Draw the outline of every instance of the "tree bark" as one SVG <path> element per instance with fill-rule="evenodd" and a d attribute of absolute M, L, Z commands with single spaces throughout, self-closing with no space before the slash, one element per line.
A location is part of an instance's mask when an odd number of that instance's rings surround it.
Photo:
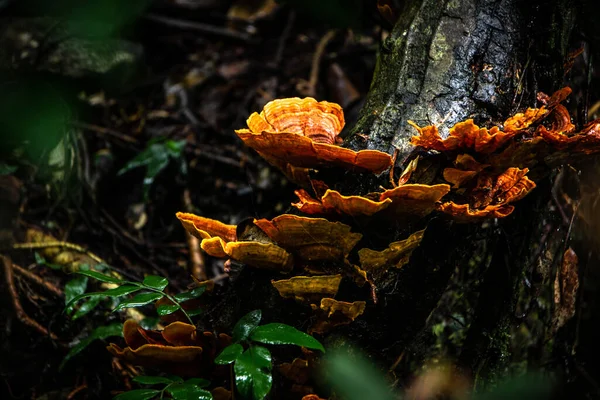
<path fill-rule="evenodd" d="M 480 388 L 499 379 L 509 371 L 538 365 L 550 355 L 545 342 L 551 334 L 552 290 L 556 268 L 564 250 L 564 224 L 548 207 L 551 191 L 550 178 L 545 178 L 529 198 L 518 203 L 516 212 L 505 220 L 487 224 L 455 225 L 435 220 L 430 222 L 425 240 L 408 265 L 379 292 L 383 302 L 377 312 L 372 313 L 368 329 L 382 329 L 377 346 L 387 342 L 389 354 L 402 355 L 394 370 L 396 376 L 407 379 L 425 362 L 450 358 L 468 373 Z M 550 93 L 562 87 L 568 42 L 575 22 L 575 3 L 566 1 L 472 0 L 445 1 L 415 0 L 406 2 L 400 18 L 390 35 L 383 41 L 372 85 L 358 122 L 346 139 L 346 146 L 358 150 L 366 148 L 398 153 L 396 168 L 400 170 L 416 151 L 409 141 L 416 131 L 406 123 L 411 120 L 422 126 L 436 124 L 444 137 L 455 123 L 471 118 L 480 125 L 500 124 L 517 110 L 534 106 L 538 91 Z M 433 173 L 417 174 L 417 183 L 439 183 L 438 157 L 424 154 L 420 164 Z M 356 181 L 347 181 L 337 187 L 356 192 Z M 395 239 L 406 234 L 407 227 L 396 227 Z M 547 177 L 552 171 L 538 171 Z"/>

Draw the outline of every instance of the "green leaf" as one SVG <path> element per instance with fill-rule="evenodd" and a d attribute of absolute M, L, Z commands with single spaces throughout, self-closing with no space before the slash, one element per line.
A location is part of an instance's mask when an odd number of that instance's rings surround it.
<path fill-rule="evenodd" d="M 252 398 L 255 400 L 261 400 L 265 398 L 271 389 L 272 383 L 272 377 L 270 370 L 272 367 L 270 352 L 266 348 L 259 346 L 253 346 L 247 350 L 240 356 L 237 359 L 234 365 L 236 388 L 244 398 Z"/>
<path fill-rule="evenodd" d="M 205 379 L 199 378 L 191 378 L 185 381 L 186 384 L 192 384 L 202 388 L 202 387 L 206 387 L 210 385 L 210 381 Z"/>
<path fill-rule="evenodd" d="M 84 276 L 77 276 L 65 284 L 64 290 L 65 300 L 65 305 L 69 303 L 72 299 L 79 295 L 84 294 L 87 288 L 88 278 Z"/>
<path fill-rule="evenodd" d="M 162 293 L 151 292 L 149 293 L 144 293 L 138 294 L 131 299 L 122 302 L 112 311 L 117 311 L 126 308 L 133 308 L 143 306 L 150 303 L 158 300 L 165 295 Z"/>
<path fill-rule="evenodd" d="M 212 400 L 213 398 L 212 394 L 208 391 L 197 386 L 193 384 L 184 383 L 182 384 L 174 384 L 169 386 L 166 391 L 170 393 L 173 399 L 178 400 Z"/>
<path fill-rule="evenodd" d="M 253 332 L 249 338 L 253 341 L 268 344 L 291 344 L 300 346 L 325 352 L 324 348 L 320 342 L 311 336 L 305 333 L 300 331 L 293 327 L 282 323 L 272 323 L 257 327 Z"/>
<path fill-rule="evenodd" d="M 168 315 L 180 309 L 180 306 L 176 304 L 164 304 L 166 305 L 161 305 L 157 308 L 157 312 L 159 316 L 163 316 Z"/>
<path fill-rule="evenodd" d="M 76 296 L 69 301 L 64 309 L 69 313 L 71 311 L 75 303 L 82 299 L 87 298 L 99 298 L 98 302 L 101 298 L 108 297 L 117 297 L 122 296 L 142 289 L 144 288 L 132 285 L 124 285 L 119 287 L 107 290 L 103 292 L 93 292 L 81 294 Z"/>
<path fill-rule="evenodd" d="M 102 297 L 92 297 L 80 305 L 80 307 L 75 311 L 71 317 L 72 320 L 75 320 L 87 314 L 97 307 L 100 302 L 102 301 Z"/>
<path fill-rule="evenodd" d="M 138 286 L 125 284 L 116 288 L 109 289 L 103 292 L 100 293 L 102 293 L 106 296 L 114 297 L 118 297 L 126 295 L 143 289 L 142 287 Z"/>
<path fill-rule="evenodd" d="M 224 348 L 220 354 L 215 358 L 214 362 L 221 365 L 228 364 L 234 362 L 243 352 L 243 348 L 240 344 L 234 343 Z"/>
<path fill-rule="evenodd" d="M 133 381 L 138 383 L 141 384 L 149 385 L 160 384 L 169 384 L 175 382 L 171 379 L 166 377 L 150 376 L 137 376 L 133 378 Z"/>
<path fill-rule="evenodd" d="M 74 273 L 86 276 L 93 278 L 102 282 L 120 284 L 126 283 L 124 282 L 126 281 L 116 278 L 100 273 L 96 271 L 88 270 L 81 270 L 74 272 Z"/>
<path fill-rule="evenodd" d="M 154 289 L 162 291 L 168 284 L 169 283 L 167 279 L 163 277 L 152 275 L 150 275 L 145 277 L 142 283 L 146 286 Z"/>
<path fill-rule="evenodd" d="M 180 293 L 173 296 L 177 301 L 182 302 L 196 298 L 197 298 L 202 295 L 205 291 L 206 290 L 206 286 L 200 286 L 192 290 Z"/>
<path fill-rule="evenodd" d="M 114 397 L 113 400 L 146 400 L 151 399 L 160 393 L 160 390 L 150 389 L 137 389 L 122 393 Z"/>
<path fill-rule="evenodd" d="M 115 336 L 122 336 L 123 324 L 119 323 L 115 323 L 110 325 L 98 327 L 91 332 L 89 336 L 88 336 L 73 347 L 65 357 L 59 366 L 59 370 L 63 368 L 66 363 L 72 358 L 86 348 L 92 342 L 97 339 L 104 339 L 108 337 Z"/>
<path fill-rule="evenodd" d="M 186 312 L 190 317 L 199 315 L 203 313 L 203 310 L 199 308 L 198 309 L 188 310 L 186 310 Z"/>
<path fill-rule="evenodd" d="M 157 175 L 168 165 L 171 158 L 177 159 L 181 159 L 183 149 L 185 145 L 185 141 L 162 140 L 160 137 L 158 140 L 149 142 L 147 148 L 126 164 L 118 173 L 119 176 L 130 170 L 138 167 L 145 166 L 146 170 L 144 181 L 144 198 L 148 199 L 149 190 Z"/>
<path fill-rule="evenodd" d="M 233 341 L 238 342 L 247 339 L 252 332 L 258 325 L 262 317 L 262 313 L 261 310 L 255 310 L 250 312 L 241 318 L 236 324 L 233 330 Z"/>

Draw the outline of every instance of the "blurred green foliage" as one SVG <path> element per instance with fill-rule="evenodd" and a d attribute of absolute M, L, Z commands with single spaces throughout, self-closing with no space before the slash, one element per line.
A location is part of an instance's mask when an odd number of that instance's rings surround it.
<path fill-rule="evenodd" d="M 144 200 L 147 201 L 149 197 L 149 190 L 157 175 L 167 167 L 171 159 L 178 162 L 180 172 L 185 175 L 187 172 L 187 165 L 183 155 L 183 150 L 186 143 L 184 140 L 176 141 L 170 139 L 158 138 L 149 142 L 145 150 L 140 153 L 126 164 L 118 173 L 119 176 L 135 168 L 142 167 L 146 167 L 146 172 L 144 180 Z"/>

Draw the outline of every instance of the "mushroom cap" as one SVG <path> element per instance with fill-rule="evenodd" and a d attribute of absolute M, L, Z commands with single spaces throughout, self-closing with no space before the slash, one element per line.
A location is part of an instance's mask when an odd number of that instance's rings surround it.
<path fill-rule="evenodd" d="M 303 99 L 297 98 L 276 99 L 266 104 L 260 114 L 254 112 L 247 120 L 250 130 L 256 133 L 265 131 L 273 133 L 295 133 L 310 137 L 314 142 L 332 144 L 337 143 L 337 138 L 345 124 L 342 108 L 338 104 L 324 101 L 318 102 L 313 98 L 309 97 Z"/>
<path fill-rule="evenodd" d="M 358 152 L 335 145 L 314 142 L 309 137 L 294 133 L 276 133 L 266 132 L 254 133 L 247 129 L 240 129 L 235 132 L 247 145 L 263 155 L 285 161 L 296 167 L 307 168 L 330 167 L 340 167 L 354 171 L 365 171 L 379 174 L 391 166 L 391 155 L 375 150 L 362 150 Z"/>
<path fill-rule="evenodd" d="M 115 356 L 133 364 L 149 367 L 158 367 L 183 376 L 197 376 L 203 371 L 212 367 L 212 361 L 218 349 L 228 345 L 228 338 L 220 336 L 217 340 L 212 332 L 199 333 L 194 325 L 181 322 L 175 322 L 167 326 L 161 331 L 144 329 L 136 322 L 132 320 L 127 320 L 122 328 L 127 347 L 123 348 L 113 343 L 107 347 L 108 351 Z"/>
<path fill-rule="evenodd" d="M 388 199 L 381 201 L 375 201 L 365 197 L 359 196 L 345 196 L 334 190 L 327 189 L 325 193 L 320 200 L 315 199 L 308 194 L 304 189 L 294 191 L 300 200 L 296 203 L 292 203 L 292 206 L 307 214 L 319 214 L 338 213 L 353 216 L 370 216 L 388 207 L 392 200 Z"/>
<path fill-rule="evenodd" d="M 208 254 L 215 257 L 222 258 L 228 257 L 241 263 L 249 265 L 258 268 L 278 271 L 283 272 L 289 272 L 293 267 L 293 259 L 292 255 L 282 248 L 272 243 L 264 243 L 252 241 L 226 242 L 218 237 L 201 240 L 201 248 Z"/>
<path fill-rule="evenodd" d="M 302 217 L 289 214 L 283 214 L 269 221 L 265 219 L 255 220 L 254 223 L 266 233 L 272 240 L 285 249 L 308 261 L 325 260 L 337 260 L 345 258 L 363 236 L 359 233 L 351 233 L 351 227 L 339 222 L 332 222 L 322 218 L 314 218 Z"/>
<path fill-rule="evenodd" d="M 337 213 L 356 217 L 361 216 L 372 216 L 386 209 L 396 216 L 409 216 L 422 217 L 433 211 L 437 202 L 450 191 L 450 186 L 446 184 L 431 185 L 415 184 L 406 184 L 383 192 L 369 194 L 368 197 L 355 195 L 345 196 L 334 190 L 327 189 L 321 199 L 312 198 L 305 190 L 299 190 L 295 192 L 299 198 L 299 202 L 291 204 L 301 211 L 310 214 L 326 214 Z"/>
<path fill-rule="evenodd" d="M 309 333 L 317 333 L 322 334 L 327 332 L 334 327 L 348 324 L 364 313 L 366 306 L 366 302 L 364 301 L 345 302 L 336 300 L 332 298 L 323 298 L 320 303 L 320 307 L 312 303 L 311 307 L 318 312 L 317 313 L 318 318 L 308 330 Z"/>
<path fill-rule="evenodd" d="M 268 102 L 260 113 L 253 113 L 247 120 L 248 129 L 236 130 L 236 134 L 250 147 L 254 149 L 268 161 L 283 169 L 279 164 L 283 162 L 299 168 L 315 168 L 325 166 L 335 166 L 353 170 L 380 173 L 391 166 L 391 158 L 389 154 L 374 150 L 364 150 L 357 152 L 338 146 L 341 140 L 338 136 L 345 124 L 342 108 L 337 104 L 323 101 L 319 102 L 312 98 L 288 98 Z"/>
<path fill-rule="evenodd" d="M 454 202 L 448 202 L 438 205 L 438 210 L 450 215 L 458 221 L 465 222 L 480 220 L 486 218 L 500 218 L 508 216 L 515 209 L 510 203 L 520 200 L 536 187 L 535 183 L 526 176 L 528 169 L 510 168 L 498 175 L 493 175 L 489 173 L 481 173 L 476 184 L 466 195 L 469 203 L 463 204 L 458 204 Z"/>
<path fill-rule="evenodd" d="M 319 276 L 298 276 L 283 280 L 271 281 L 272 285 L 276 288 L 281 296 L 285 298 L 294 298 L 297 302 L 314 301 L 318 301 L 325 297 L 333 297 L 337 294 L 342 277 L 341 275 L 321 275 Z"/>
<path fill-rule="evenodd" d="M 386 270 L 390 267 L 400 268 L 407 264 L 414 249 L 418 247 L 423 238 L 425 230 L 421 230 L 410 235 L 407 239 L 391 243 L 387 248 L 381 251 L 372 250 L 367 248 L 360 249 L 358 253 L 361 268 L 369 273 L 382 268 Z"/>
<path fill-rule="evenodd" d="M 411 138 L 411 144 L 429 149 L 440 151 L 467 150 L 473 150 L 478 153 L 487 154 L 491 153 L 503 145 L 515 135 L 519 132 L 517 131 L 502 131 L 496 126 L 489 129 L 480 127 L 474 124 L 472 119 L 457 123 L 450 130 L 447 139 L 442 139 L 436 126 L 432 125 L 421 128 L 411 121 L 408 122 L 418 131 L 418 135 Z"/>
<path fill-rule="evenodd" d="M 219 221 L 203 217 L 190 213 L 177 212 L 176 216 L 180 221 L 185 229 L 194 236 L 200 239 L 205 239 L 213 237 L 219 237 L 226 241 L 236 241 L 236 226 L 225 224 Z"/>

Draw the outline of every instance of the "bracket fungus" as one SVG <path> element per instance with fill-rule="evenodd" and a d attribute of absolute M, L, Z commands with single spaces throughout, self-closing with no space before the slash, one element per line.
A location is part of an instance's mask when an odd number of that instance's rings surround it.
<path fill-rule="evenodd" d="M 407 264 L 414 249 L 418 247 L 423 238 L 425 230 L 421 230 L 410 235 L 407 239 L 391 243 L 387 248 L 381 251 L 377 251 L 366 248 L 359 250 L 358 254 L 360 262 L 361 268 L 369 274 L 376 274 L 378 270 L 386 270 L 391 267 L 396 268 L 400 268 Z"/>
<path fill-rule="evenodd" d="M 346 257 L 363 236 L 359 233 L 351 233 L 351 227 L 340 222 L 332 222 L 322 218 L 314 218 L 304 217 L 288 214 L 283 214 L 271 220 L 263 219 L 255 220 L 254 223 L 261 229 L 275 242 L 280 246 L 301 258 L 308 261 L 340 260 Z"/>
<path fill-rule="evenodd" d="M 475 186 L 470 189 L 467 195 L 468 202 L 464 204 L 458 204 L 452 201 L 443 203 L 438 206 L 438 210 L 451 215 L 458 221 L 466 222 L 473 221 L 485 218 L 499 218 L 507 216 L 514 210 L 514 206 L 509 204 L 525 197 L 528 193 L 536 187 L 535 183 L 526 176 L 528 169 L 510 168 L 504 172 L 496 176 L 489 174 L 480 174 L 478 178 Z"/>
<path fill-rule="evenodd" d="M 260 114 L 255 112 L 247 119 L 248 129 L 236 129 L 236 134 L 250 147 L 281 169 L 286 163 L 298 168 L 312 168 L 337 166 L 350 170 L 380 173 L 391 166 L 391 155 L 375 150 L 363 150 L 358 152 L 338 146 L 342 139 L 338 136 L 345 124 L 342 108 L 335 103 L 319 102 L 310 97 L 305 99 L 293 98 L 274 100 L 266 104 Z"/>
<path fill-rule="evenodd" d="M 237 242 L 237 226 L 224 224 L 218 221 L 202 217 L 193 214 L 180 212 L 176 214 L 186 231 L 202 240 L 200 247 L 209 255 L 219 258 L 229 258 L 255 267 L 283 272 L 289 272 L 293 266 L 293 259 L 292 255 L 274 243 L 245 240 Z"/>
<path fill-rule="evenodd" d="M 317 302 L 326 297 L 333 297 L 337 294 L 342 277 L 341 275 L 322 275 L 318 276 L 298 276 L 283 280 L 271 281 L 272 285 L 276 288 L 281 296 L 285 298 L 292 298 L 299 302 Z"/>
<path fill-rule="evenodd" d="M 323 298 L 318 306 L 312 303 L 311 308 L 317 312 L 317 319 L 309 329 L 308 332 L 312 334 L 313 333 L 323 334 L 337 326 L 349 324 L 365 312 L 366 302 L 364 301 L 345 302 L 336 300 L 331 298 Z"/>
<path fill-rule="evenodd" d="M 122 348 L 111 342 L 107 350 L 116 357 L 135 365 L 150 367 L 157 367 L 184 376 L 198 376 L 213 368 L 213 360 L 220 350 L 230 344 L 231 340 L 229 336 L 222 334 L 217 337 L 211 332 L 198 332 L 195 326 L 181 322 L 173 322 L 160 331 L 142 329 L 138 323 L 132 320 L 127 320 L 123 326 L 123 334 L 127 347 Z"/>
<path fill-rule="evenodd" d="M 295 192 L 299 199 L 298 203 L 291 203 L 295 207 L 306 214 L 341 214 L 355 217 L 362 216 L 372 216 L 381 212 L 386 215 L 391 215 L 396 218 L 407 217 L 422 217 L 434 210 L 437 202 L 450 191 L 450 186 L 446 184 L 429 185 L 419 184 L 405 184 L 395 188 L 362 196 L 353 195 L 345 196 L 334 190 L 327 189 L 320 199 L 314 199 L 304 188 Z"/>
<path fill-rule="evenodd" d="M 250 147 L 303 188 L 295 192 L 299 199 L 293 206 L 303 213 L 327 218 L 316 218 L 287 214 L 270 219 L 254 219 L 236 226 L 185 213 L 177 214 L 185 229 L 201 240 L 201 248 L 211 256 L 229 258 L 251 266 L 281 272 L 294 272 L 306 275 L 271 281 L 282 297 L 313 305 L 318 323 L 311 329 L 319 333 L 341 323 L 349 323 L 364 311 L 366 302 L 357 301 L 351 303 L 335 299 L 343 276 L 350 277 L 358 285 L 370 283 L 373 302 L 377 303 L 375 283 L 385 274 L 408 263 L 414 250 L 421 242 L 425 230 L 406 232 L 417 224 L 422 228 L 428 222 L 419 220 L 436 211 L 449 215 L 458 222 L 473 222 L 508 216 L 514 209 L 514 204 L 537 186 L 527 175 L 529 170 L 544 164 L 551 166 L 569 159 L 573 155 L 600 152 L 600 120 L 593 121 L 577 132 L 563 103 L 570 92 L 570 88 L 563 88 L 550 96 L 539 94 L 540 108 L 530 108 L 507 119 L 499 126 L 480 127 L 471 119 L 455 124 L 444 139 L 436 126 L 420 127 L 410 121 L 419 133 L 410 139 L 413 145 L 442 153 L 434 159 L 435 168 L 417 166 L 418 157 L 410 161 L 396 184 L 391 167 L 388 187 L 373 193 L 346 195 L 309 176 L 310 169 L 335 167 L 354 172 L 380 174 L 394 164 L 395 158 L 386 153 L 373 150 L 354 151 L 340 146 L 342 141 L 339 135 L 345 123 L 342 108 L 336 104 L 309 98 L 277 99 L 266 104 L 260 113 L 253 113 L 247 120 L 248 129 L 236 130 L 237 135 Z M 375 227 L 367 222 L 379 217 L 377 227 L 386 224 L 397 240 L 400 234 L 407 235 L 407 239 L 379 244 L 380 251 L 361 247 L 364 232 Z M 128 350 L 133 354 L 145 346 L 156 345 L 145 342 Z M 329 220 L 345 217 L 346 224 Z M 113 347 L 113 352 L 125 354 L 123 350 Z"/>

